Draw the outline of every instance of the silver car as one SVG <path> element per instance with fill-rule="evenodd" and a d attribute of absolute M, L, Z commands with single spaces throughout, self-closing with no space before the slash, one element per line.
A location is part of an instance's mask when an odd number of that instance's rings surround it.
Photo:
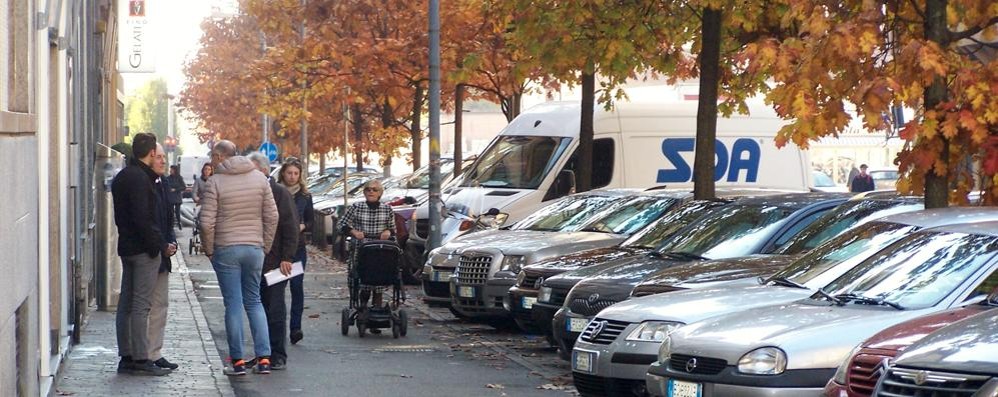
<path fill-rule="evenodd" d="M 853 347 L 883 329 L 917 317 L 982 299 L 991 291 L 983 291 L 998 279 L 998 221 L 969 224 L 957 224 L 919 231 L 894 243 L 861 263 L 808 298 L 789 304 L 763 307 L 712 318 L 678 328 L 663 340 L 657 362 L 649 367 L 646 382 L 652 394 L 674 397 L 695 396 L 821 396 L 824 386 Z"/>
<path fill-rule="evenodd" d="M 616 245 L 665 214 L 670 209 L 692 195 L 687 191 L 653 191 L 615 200 L 615 204 L 598 214 L 559 226 L 561 232 L 540 236 L 523 235 L 513 241 L 508 239 L 477 244 L 461 250 L 458 266 L 450 283 L 451 307 L 465 317 L 506 317 L 510 315 L 509 288 L 513 286 L 522 267 L 545 259 L 570 253 Z M 534 302 L 517 302 L 528 308 Z"/>
<path fill-rule="evenodd" d="M 635 388 L 643 389 L 648 365 L 656 361 L 659 345 L 668 332 L 683 324 L 690 324 L 712 317 L 754 308 L 793 302 L 805 298 L 890 244 L 919 229 L 944 225 L 955 222 L 986 221 L 998 221 L 998 211 L 970 208 L 927 210 L 892 215 L 863 223 L 830 240 L 796 259 L 789 265 L 769 278 L 754 280 L 749 284 L 742 281 L 730 282 L 705 288 L 679 291 L 636 298 L 611 306 L 598 314 L 596 321 L 604 321 L 617 327 L 624 327 L 617 338 L 595 338 L 591 332 L 575 342 L 580 352 L 594 352 L 597 359 L 588 371 L 575 371 L 572 375 L 588 384 L 630 383 Z M 835 225 L 825 225 L 835 230 Z"/>

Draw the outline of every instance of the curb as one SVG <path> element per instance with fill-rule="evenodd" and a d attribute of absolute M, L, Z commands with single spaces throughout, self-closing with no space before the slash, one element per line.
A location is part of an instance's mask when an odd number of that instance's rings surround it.
<path fill-rule="evenodd" d="M 202 344 L 202 349 L 209 362 L 209 369 L 214 380 L 216 390 L 218 391 L 220 396 L 229 397 L 235 397 L 234 390 L 223 372 L 224 366 L 220 357 L 201 305 L 197 298 L 186 261 L 186 255 L 184 250 L 178 250 L 177 261 L 177 271 L 182 277 L 187 300 L 192 311 L 201 340 Z"/>

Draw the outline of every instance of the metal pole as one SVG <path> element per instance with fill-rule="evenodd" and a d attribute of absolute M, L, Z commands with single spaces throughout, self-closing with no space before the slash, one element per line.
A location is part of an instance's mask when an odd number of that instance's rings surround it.
<path fill-rule="evenodd" d="M 347 86 L 347 94 L 344 101 L 344 137 L 342 153 L 343 155 L 343 168 L 342 177 L 345 184 L 349 171 L 349 161 L 348 144 L 350 132 L 350 126 L 351 122 L 350 117 L 350 109 L 348 103 L 351 90 Z M 345 187 L 343 196 L 344 210 L 345 211 L 348 204 L 348 198 Z"/>
<path fill-rule="evenodd" d="M 269 142 L 269 125 L 270 123 L 268 114 L 263 113 L 265 114 L 261 114 L 261 129 L 262 137 L 261 144 Z M 265 55 L 266 49 L 266 41 L 265 36 L 262 30 L 260 32 L 260 38 L 261 58 Z"/>
<path fill-rule="evenodd" d="M 430 70 L 429 99 L 429 166 L 430 174 L 429 197 L 429 233 L 426 250 L 431 250 L 441 245 L 441 216 L 440 141 L 440 33 L 439 0 L 429 0 L 429 60 Z"/>
<path fill-rule="evenodd" d="M 307 108 L 307 101 L 305 93 L 307 86 L 307 82 L 304 77 L 301 84 L 302 92 L 302 99 L 303 117 L 301 123 L 301 137 L 300 148 L 303 170 L 302 169 L 303 178 L 308 175 L 309 160 L 308 143 L 308 131 Z M 302 42 L 302 46 L 304 46 L 306 30 L 304 14 L 303 12 L 300 28 L 300 33 Z M 307 0 L 301 0 L 303 10 Z"/>

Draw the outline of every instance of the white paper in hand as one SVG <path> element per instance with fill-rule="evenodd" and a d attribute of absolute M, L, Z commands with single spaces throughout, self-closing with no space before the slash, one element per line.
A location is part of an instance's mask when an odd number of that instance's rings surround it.
<path fill-rule="evenodd" d="M 280 268 L 274 269 L 264 274 L 264 277 L 266 281 L 268 286 L 274 285 L 281 282 L 304 273 L 302 262 L 293 262 L 290 274 L 286 276 L 280 272 Z"/>

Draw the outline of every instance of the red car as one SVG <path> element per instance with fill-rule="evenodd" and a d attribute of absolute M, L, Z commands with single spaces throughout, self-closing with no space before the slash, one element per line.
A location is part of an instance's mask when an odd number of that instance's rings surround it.
<path fill-rule="evenodd" d="M 899 324 L 881 331 L 865 341 L 852 352 L 846 362 L 841 365 L 833 377 L 824 388 L 824 395 L 828 397 L 870 397 L 880 377 L 886 370 L 886 361 L 892 360 L 906 348 L 934 331 L 965 318 L 984 312 L 996 307 L 986 303 L 968 305 L 963 307 L 921 317 Z"/>

